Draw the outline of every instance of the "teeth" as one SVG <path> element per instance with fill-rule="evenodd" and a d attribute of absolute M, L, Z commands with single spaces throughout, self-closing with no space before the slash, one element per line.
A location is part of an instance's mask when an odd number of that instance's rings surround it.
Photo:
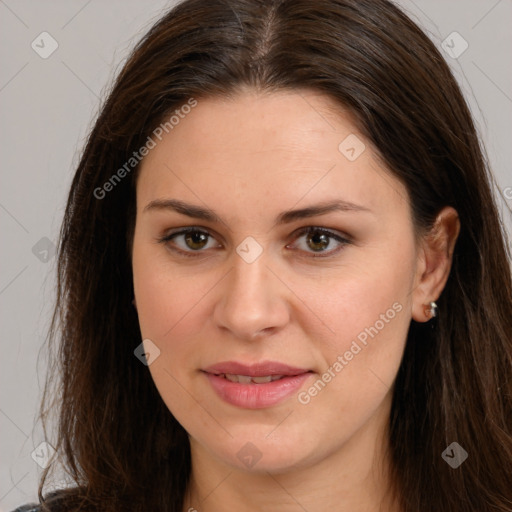
<path fill-rule="evenodd" d="M 238 375 L 232 374 L 224 374 L 225 378 L 230 381 L 236 383 L 242 382 L 245 383 L 250 383 L 251 381 L 251 377 Z"/>
<path fill-rule="evenodd" d="M 261 376 L 259 377 L 254 377 L 253 376 L 252 381 L 256 383 L 256 384 L 267 383 L 272 381 L 272 376 Z"/>
<path fill-rule="evenodd" d="M 284 375 L 274 375 L 254 377 L 242 375 L 227 374 L 222 375 L 228 380 L 235 383 L 240 383 L 247 384 L 252 383 L 259 384 L 268 383 L 282 378 Z"/>

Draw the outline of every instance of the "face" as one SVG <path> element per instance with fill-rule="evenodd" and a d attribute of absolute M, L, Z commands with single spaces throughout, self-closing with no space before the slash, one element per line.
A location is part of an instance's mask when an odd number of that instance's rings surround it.
<path fill-rule="evenodd" d="M 156 145 L 143 160 L 137 183 L 137 213 L 133 247 L 133 270 L 136 304 L 151 375 L 167 407 L 189 433 L 192 448 L 224 464 L 251 471 L 280 471 L 312 465 L 340 452 L 383 429 L 389 414 L 391 388 L 401 360 L 410 321 L 417 256 L 409 202 L 405 187 L 382 166 L 368 142 L 358 131 L 350 116 L 325 96 L 310 91 L 273 93 L 265 96 L 246 90 L 232 99 L 201 99 Z"/>

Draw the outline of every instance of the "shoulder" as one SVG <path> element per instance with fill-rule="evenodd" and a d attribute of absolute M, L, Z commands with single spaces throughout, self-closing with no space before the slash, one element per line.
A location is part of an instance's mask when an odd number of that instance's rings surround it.
<path fill-rule="evenodd" d="M 56 512 L 62 512 L 67 509 L 65 506 L 68 501 L 65 496 L 69 494 L 65 490 L 61 489 L 61 490 L 54 491 L 48 494 L 44 497 L 44 501 L 47 505 L 46 511 L 49 509 Z M 28 503 L 20 506 L 11 512 L 41 512 L 42 508 L 41 504 L 35 503 Z"/>
<path fill-rule="evenodd" d="M 39 512 L 40 510 L 40 505 L 36 504 L 27 504 L 19 507 L 12 511 L 13 512 Z"/>

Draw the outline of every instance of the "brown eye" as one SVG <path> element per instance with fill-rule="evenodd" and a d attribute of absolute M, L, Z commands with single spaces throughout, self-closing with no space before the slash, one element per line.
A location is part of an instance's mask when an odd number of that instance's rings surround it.
<path fill-rule="evenodd" d="M 194 250 L 198 250 L 204 248 L 208 241 L 209 235 L 198 231 L 193 232 L 189 232 L 184 235 L 184 241 L 188 247 Z"/>
<path fill-rule="evenodd" d="M 158 240 L 158 241 L 167 245 L 169 249 L 186 256 L 195 256 L 205 252 L 203 249 L 207 249 L 216 248 L 220 246 L 212 235 L 205 231 L 195 228 L 188 228 L 169 234 Z"/>
<path fill-rule="evenodd" d="M 315 251 L 322 251 L 328 248 L 330 241 L 329 236 L 324 233 L 312 232 L 307 235 L 307 242 L 309 247 Z"/>
<path fill-rule="evenodd" d="M 306 243 L 298 244 L 300 251 L 309 252 L 314 257 L 324 257 L 325 252 L 325 257 L 330 256 L 336 253 L 346 245 L 352 243 L 348 239 L 326 229 L 317 227 L 309 227 L 299 232 L 297 240 L 304 239 Z"/>

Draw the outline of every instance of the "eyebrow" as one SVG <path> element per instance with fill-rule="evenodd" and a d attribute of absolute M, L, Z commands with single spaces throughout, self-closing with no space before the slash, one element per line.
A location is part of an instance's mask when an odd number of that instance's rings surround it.
<path fill-rule="evenodd" d="M 335 201 L 324 202 L 299 209 L 285 211 L 279 214 L 276 219 L 275 225 L 288 224 L 297 220 L 303 219 L 326 214 L 333 212 L 360 212 L 375 213 L 368 208 L 348 201 L 340 200 L 333 200 Z M 192 218 L 219 223 L 223 223 L 221 217 L 213 210 L 196 205 L 193 205 L 180 200 L 172 199 L 156 199 L 146 205 L 143 212 L 154 210 L 172 210 Z"/>

